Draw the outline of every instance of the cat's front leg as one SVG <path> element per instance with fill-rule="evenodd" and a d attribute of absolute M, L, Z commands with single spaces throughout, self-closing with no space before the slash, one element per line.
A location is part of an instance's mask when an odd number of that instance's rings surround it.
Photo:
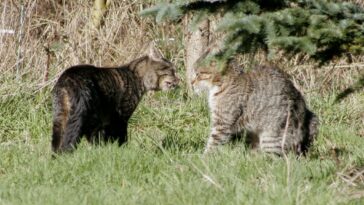
<path fill-rule="evenodd" d="M 219 124 L 220 125 L 213 126 L 208 139 L 207 144 L 205 148 L 204 153 L 205 154 L 209 153 L 215 149 L 220 145 L 226 144 L 226 143 L 230 141 L 231 137 L 232 137 L 231 126 L 227 125 L 223 125 Z"/>
<path fill-rule="evenodd" d="M 216 103 L 210 104 L 211 118 L 211 131 L 207 143 L 204 153 L 205 154 L 210 152 L 220 145 L 226 144 L 239 129 L 238 123 L 239 121 L 239 117 L 241 116 L 241 112 L 237 106 L 231 106 L 231 104 L 225 102 Z"/>

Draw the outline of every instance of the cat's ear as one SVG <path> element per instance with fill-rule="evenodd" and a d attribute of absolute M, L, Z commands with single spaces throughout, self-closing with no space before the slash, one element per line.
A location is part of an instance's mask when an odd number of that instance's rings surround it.
<path fill-rule="evenodd" d="M 156 48 L 156 46 L 154 42 L 151 42 L 146 52 L 146 55 L 153 60 L 158 61 L 162 60 L 163 56 L 160 51 Z"/>

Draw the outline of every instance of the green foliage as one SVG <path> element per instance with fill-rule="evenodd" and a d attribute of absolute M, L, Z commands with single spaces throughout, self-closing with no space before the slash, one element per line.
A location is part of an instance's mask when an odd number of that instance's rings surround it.
<path fill-rule="evenodd" d="M 155 15 L 156 17 L 156 22 L 160 23 L 164 18 L 168 17 L 172 19 L 176 19 L 180 17 L 182 15 L 178 4 L 160 4 L 153 7 L 144 10 L 139 14 L 144 15 Z"/>
<path fill-rule="evenodd" d="M 327 62 L 336 57 L 344 56 L 348 54 L 364 54 L 364 9 L 354 4 L 340 1 L 333 2 L 324 0 L 296 0 L 292 1 L 284 0 L 267 1 L 255 0 L 248 0 L 244 1 L 234 0 L 227 0 L 223 1 L 195 1 L 188 3 L 178 3 L 161 4 L 146 10 L 143 14 L 147 15 L 151 14 L 155 15 L 158 22 L 168 18 L 175 20 L 187 13 L 192 12 L 198 16 L 208 18 L 208 15 L 198 15 L 202 13 L 208 13 L 212 15 L 219 13 L 223 15 L 218 27 L 218 31 L 225 33 L 224 46 L 222 53 L 229 53 L 222 56 L 228 58 L 237 53 L 255 53 L 258 49 L 268 51 L 270 57 L 274 57 L 275 52 L 283 50 L 289 54 L 304 53 L 321 63 Z M 205 18 L 197 18 L 201 20 Z"/>

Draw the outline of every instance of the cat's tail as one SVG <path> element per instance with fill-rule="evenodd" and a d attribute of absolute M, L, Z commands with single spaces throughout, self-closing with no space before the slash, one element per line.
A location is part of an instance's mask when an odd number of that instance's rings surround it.
<path fill-rule="evenodd" d="M 302 148 L 302 149 L 305 154 L 309 148 L 310 147 L 317 136 L 318 134 L 319 120 L 317 116 L 314 113 L 309 110 L 306 111 L 305 120 L 305 125 L 306 135 L 303 141 Z"/>
<path fill-rule="evenodd" d="M 56 153 L 59 151 L 61 145 L 64 140 L 64 135 L 66 126 L 69 119 L 71 108 L 70 98 L 68 93 L 66 89 L 62 88 L 64 89 L 58 89 L 54 90 L 53 111 L 53 123 L 52 144 L 52 151 Z"/>
<path fill-rule="evenodd" d="M 314 113 L 310 112 L 309 127 L 309 138 L 311 141 L 315 140 L 315 139 L 318 134 L 318 130 L 319 122 L 318 118 Z"/>

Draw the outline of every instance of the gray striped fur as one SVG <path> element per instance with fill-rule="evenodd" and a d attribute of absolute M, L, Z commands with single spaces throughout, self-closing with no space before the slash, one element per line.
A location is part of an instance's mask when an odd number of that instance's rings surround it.
<path fill-rule="evenodd" d="M 304 98 L 300 92 L 296 89 L 286 73 L 276 68 L 272 67 L 261 66 L 247 72 L 236 72 L 235 69 L 226 68 L 226 72 L 223 76 L 211 63 L 209 66 L 195 66 L 195 71 L 196 75 L 193 81 L 193 87 L 196 92 L 204 90 L 208 90 L 208 98 L 211 115 L 211 130 L 204 153 L 211 151 L 219 145 L 227 143 L 233 135 L 242 131 L 247 130 L 249 141 L 253 142 L 252 146 L 266 152 L 281 155 L 287 151 L 292 151 L 297 154 L 305 153 L 311 145 L 313 140 L 317 134 L 318 122 L 317 116 L 307 108 Z"/>

